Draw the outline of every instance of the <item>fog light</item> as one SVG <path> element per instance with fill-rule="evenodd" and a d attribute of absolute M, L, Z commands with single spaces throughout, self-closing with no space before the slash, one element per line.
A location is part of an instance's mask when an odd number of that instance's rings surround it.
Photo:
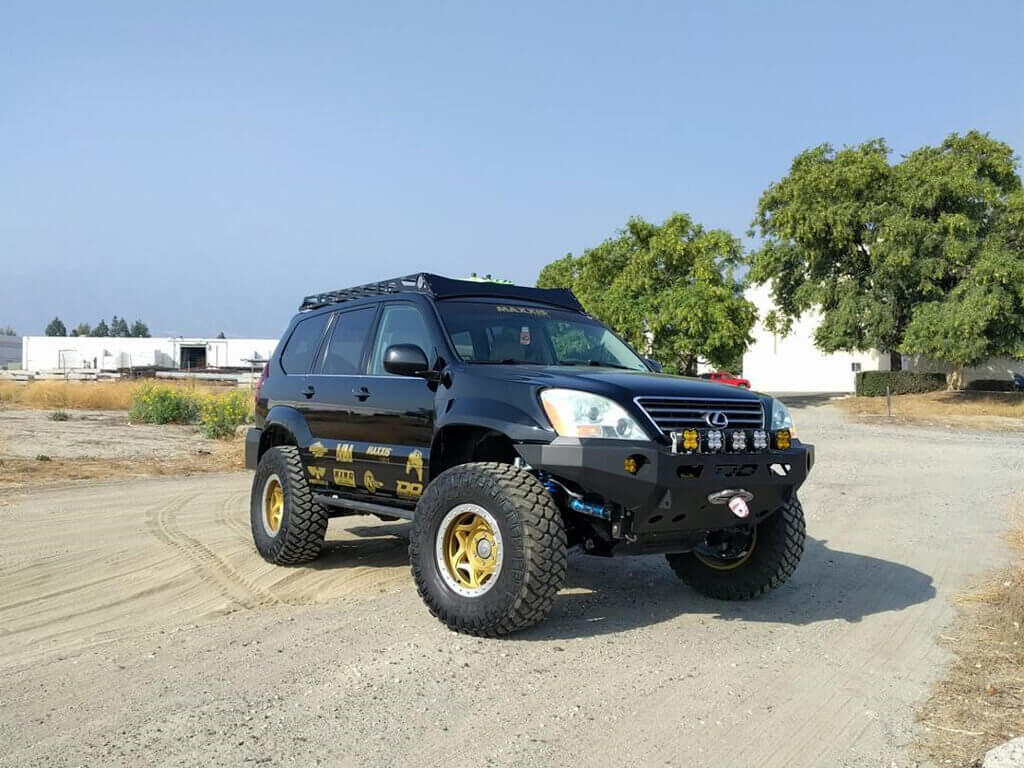
<path fill-rule="evenodd" d="M 745 451 L 747 448 L 746 433 L 742 430 L 734 430 L 731 436 L 731 447 L 732 451 L 737 452 Z"/>
<path fill-rule="evenodd" d="M 635 474 L 638 470 L 638 465 L 636 459 L 632 457 L 624 459 L 624 469 L 627 473 L 631 474 Z"/>
<path fill-rule="evenodd" d="M 768 446 L 768 433 L 764 430 L 754 430 L 753 435 L 753 448 L 756 450 L 765 450 Z"/>
<path fill-rule="evenodd" d="M 722 450 L 723 446 L 723 433 L 719 430 L 709 430 L 706 435 L 708 450 L 713 452 Z"/>
<path fill-rule="evenodd" d="M 696 451 L 699 446 L 698 432 L 694 429 L 686 429 L 683 433 L 683 446 L 684 450 L 692 451 Z"/>
<path fill-rule="evenodd" d="M 790 448 L 791 444 L 791 432 L 787 429 L 783 429 L 776 432 L 776 447 L 781 450 L 786 450 Z"/>

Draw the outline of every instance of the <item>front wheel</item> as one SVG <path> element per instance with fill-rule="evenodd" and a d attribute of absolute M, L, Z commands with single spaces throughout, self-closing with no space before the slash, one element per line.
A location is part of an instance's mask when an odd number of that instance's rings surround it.
<path fill-rule="evenodd" d="M 700 593 L 719 599 L 730 600 L 747 600 L 761 595 L 781 585 L 794 573 L 803 553 L 805 538 L 805 520 L 800 502 L 795 498 L 753 527 L 708 535 L 707 541 L 692 552 L 666 555 L 669 564 L 679 578 Z"/>
<path fill-rule="evenodd" d="M 409 548 L 412 572 L 419 594 L 433 615 L 455 631 L 482 636 L 501 636 L 530 626 L 545 618 L 566 578 L 566 536 L 560 512 L 541 483 L 526 471 L 503 463 L 471 463 L 448 469 L 432 482 L 418 503 Z"/>

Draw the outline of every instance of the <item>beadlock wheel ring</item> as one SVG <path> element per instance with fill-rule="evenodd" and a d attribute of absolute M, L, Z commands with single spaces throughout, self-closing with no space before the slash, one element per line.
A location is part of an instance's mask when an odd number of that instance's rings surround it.
<path fill-rule="evenodd" d="M 465 597 L 476 598 L 485 594 L 497 583 L 503 563 L 503 544 L 500 529 L 494 516 L 478 504 L 466 503 L 453 507 L 441 521 L 435 539 L 435 557 L 437 568 L 446 586 L 457 594 Z"/>
<path fill-rule="evenodd" d="M 270 474 L 264 483 L 261 502 L 261 521 L 265 532 L 272 538 L 276 537 L 280 530 L 283 519 L 284 507 L 284 496 L 283 487 L 277 474 Z"/>

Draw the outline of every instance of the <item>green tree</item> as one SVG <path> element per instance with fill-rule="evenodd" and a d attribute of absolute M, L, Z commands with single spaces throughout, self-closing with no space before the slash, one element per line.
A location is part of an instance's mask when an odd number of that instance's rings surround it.
<path fill-rule="evenodd" d="M 90 336 L 95 337 L 109 337 L 111 334 L 105 320 L 101 319 L 97 325 L 91 330 Z"/>
<path fill-rule="evenodd" d="M 724 230 L 706 230 L 683 213 L 674 213 L 661 226 L 633 217 L 618 235 L 576 257 L 570 254 L 544 267 L 536 284 L 540 287 L 566 287 L 572 289 L 588 312 L 609 324 L 643 352 L 648 346 L 646 331 L 652 340 L 652 356 L 664 364 L 666 371 L 694 375 L 700 359 L 722 367 L 736 360 L 751 341 L 750 331 L 757 317 L 753 305 L 743 297 L 741 284 L 734 276 L 734 268 L 741 262 L 742 248 L 740 241 Z"/>
<path fill-rule="evenodd" d="M 226 337 L 223 331 L 221 331 L 217 334 L 216 338 L 219 339 L 225 339 Z"/>
<path fill-rule="evenodd" d="M 49 322 L 44 331 L 45 336 L 66 336 L 67 334 L 66 328 L 63 322 L 57 317 Z"/>
<path fill-rule="evenodd" d="M 132 325 L 130 329 L 130 335 L 133 337 L 139 337 L 150 338 L 150 332 L 147 325 L 140 320 L 136 320 Z"/>
<path fill-rule="evenodd" d="M 813 307 L 821 308 L 823 320 L 815 332 L 815 344 L 824 351 L 878 349 L 889 353 L 893 369 L 900 368 L 900 352 L 927 354 L 957 366 L 1020 349 L 1020 313 L 1019 245 L 1014 247 L 1013 199 L 1022 186 L 1011 147 L 975 131 L 962 136 L 953 133 L 939 147 L 924 147 L 891 165 L 888 148 L 881 138 L 837 151 L 825 144 L 797 155 L 787 176 L 762 193 L 752 234 L 761 234 L 764 244 L 750 256 L 752 282 L 771 282 L 776 310 L 767 316 L 765 325 L 776 332 L 787 333 L 794 319 Z M 988 319 L 957 317 L 961 312 L 981 313 Z M 980 298 L 989 289 L 997 295 Z"/>
<path fill-rule="evenodd" d="M 71 330 L 70 335 L 82 337 L 83 336 L 91 336 L 91 326 L 87 323 L 79 323 L 76 327 Z"/>
<path fill-rule="evenodd" d="M 112 320 L 110 328 L 112 336 L 121 337 L 127 337 L 131 336 L 129 327 L 125 318 L 121 317 L 120 318 L 115 315 Z"/>

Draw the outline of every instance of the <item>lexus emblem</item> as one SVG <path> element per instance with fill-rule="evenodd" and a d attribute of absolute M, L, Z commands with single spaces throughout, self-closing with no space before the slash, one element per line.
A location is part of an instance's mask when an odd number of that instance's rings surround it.
<path fill-rule="evenodd" d="M 728 419 L 725 413 L 720 411 L 713 411 L 705 414 L 704 419 L 711 428 L 722 429 L 728 426 Z"/>

